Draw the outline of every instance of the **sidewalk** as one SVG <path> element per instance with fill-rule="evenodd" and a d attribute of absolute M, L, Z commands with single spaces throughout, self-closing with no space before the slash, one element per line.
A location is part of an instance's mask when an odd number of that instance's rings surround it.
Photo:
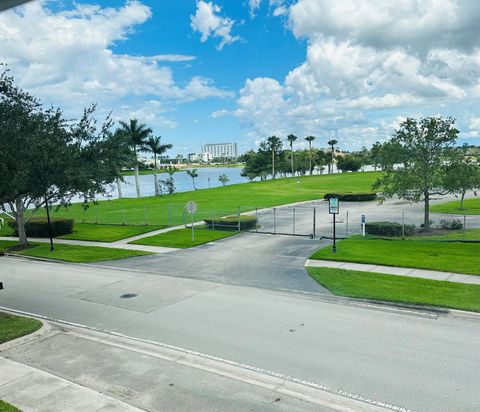
<path fill-rule="evenodd" d="M 168 345 L 163 345 L 56 323 L 44 322 L 45 327 L 34 334 L 0 345 L 0 398 L 20 408 L 25 412 L 34 411 L 56 412 L 71 411 L 118 411 L 122 412 L 147 411 L 227 411 L 298 412 L 310 411 L 320 412 L 349 411 L 378 412 L 385 411 L 384 407 L 337 394 L 307 382 L 295 381 L 284 376 L 233 362 Z"/>
<path fill-rule="evenodd" d="M 412 277 L 443 281 L 480 285 L 480 276 L 448 272 L 410 268 L 369 264 L 365 264 L 346 262 L 308 259 L 305 264 L 306 267 L 320 267 L 335 268 L 347 270 L 352 270 L 385 274 Z"/>

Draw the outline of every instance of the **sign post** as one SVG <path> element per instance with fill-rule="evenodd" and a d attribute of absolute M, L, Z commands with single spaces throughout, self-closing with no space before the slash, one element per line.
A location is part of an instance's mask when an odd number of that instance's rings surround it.
<path fill-rule="evenodd" d="M 334 197 L 330 197 L 332 198 L 329 198 L 329 214 L 333 215 L 333 245 L 332 252 L 336 254 L 336 216 L 339 212 L 339 202 L 338 198 Z"/>
<path fill-rule="evenodd" d="M 361 215 L 361 219 L 362 231 L 362 236 L 365 237 L 365 228 L 366 220 L 365 215 Z"/>
<path fill-rule="evenodd" d="M 186 208 L 189 213 L 190 213 L 191 217 L 192 237 L 192 241 L 196 240 L 195 239 L 194 230 L 194 214 L 197 210 L 198 209 L 197 204 L 193 201 L 189 201 L 188 203 L 187 201 Z"/>

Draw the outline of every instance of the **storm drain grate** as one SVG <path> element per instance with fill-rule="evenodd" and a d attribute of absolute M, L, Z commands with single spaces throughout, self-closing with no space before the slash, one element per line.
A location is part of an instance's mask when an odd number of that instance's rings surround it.
<path fill-rule="evenodd" d="M 137 294 L 131 293 L 127 293 L 122 295 L 119 297 L 123 299 L 133 298 L 137 296 Z"/>

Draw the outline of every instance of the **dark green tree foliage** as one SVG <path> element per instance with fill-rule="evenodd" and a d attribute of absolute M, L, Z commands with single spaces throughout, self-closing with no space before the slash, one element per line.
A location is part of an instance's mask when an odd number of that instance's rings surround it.
<path fill-rule="evenodd" d="M 446 174 L 444 187 L 451 193 L 459 194 L 461 199 L 460 202 L 460 209 L 463 209 L 465 195 L 468 190 L 480 189 L 480 166 L 477 161 L 467 156 L 468 146 L 464 146 L 460 148 L 454 149 L 452 153 L 452 161 L 446 167 Z"/>
<path fill-rule="evenodd" d="M 355 172 L 359 171 L 363 164 L 363 160 L 359 156 L 353 155 L 345 155 L 347 156 L 339 157 L 337 159 L 337 168 L 343 172 Z"/>
<path fill-rule="evenodd" d="M 26 245 L 24 210 L 31 206 L 41 207 L 47 202 L 67 206 L 75 195 L 87 201 L 94 200 L 96 193 L 106 193 L 106 184 L 112 183 L 119 175 L 121 160 L 125 153 L 116 146 L 114 137 L 109 131 L 112 122 L 108 119 L 98 128 L 94 116 L 95 106 L 86 109 L 81 119 L 75 122 L 65 120 L 60 110 L 51 108 L 44 109 L 38 100 L 15 85 L 13 78 L 5 70 L 0 76 L 0 164 L 0 205 L 9 204 L 15 215 L 20 243 Z"/>
<path fill-rule="evenodd" d="M 390 197 L 395 196 L 417 202 L 424 201 L 424 229 L 428 230 L 430 226 L 429 208 L 432 195 L 446 193 L 445 189 L 446 165 L 451 163 L 453 150 L 458 134 L 458 130 L 454 128 L 454 119 L 450 118 L 426 117 L 418 121 L 410 118 L 403 122 L 390 141 L 392 147 L 399 146 L 400 153 L 391 151 L 389 155 L 391 157 L 388 164 L 393 166 L 386 168 L 386 173 L 374 185 L 374 189 L 383 190 L 384 197 Z M 394 169 L 393 164 L 401 163 L 400 167 Z"/>

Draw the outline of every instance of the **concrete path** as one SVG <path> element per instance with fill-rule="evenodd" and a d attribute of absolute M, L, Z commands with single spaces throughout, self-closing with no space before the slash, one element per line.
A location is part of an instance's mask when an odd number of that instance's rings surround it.
<path fill-rule="evenodd" d="M 301 382 L 294 382 L 283 376 L 273 376 L 253 368 L 182 350 L 63 324 L 46 322 L 47 330 L 21 341 L 13 341 L 6 345 L 0 345 L 0 367 L 5 376 L 0 377 L 0 396 L 25 410 L 54 412 L 59 411 L 171 411 L 187 412 L 192 411 L 243 411 L 288 412 L 316 411 L 323 412 L 347 411 L 382 412 L 383 408 L 336 394 Z"/>
<path fill-rule="evenodd" d="M 368 272 L 379 273 L 402 276 L 421 278 L 443 281 L 480 285 L 480 276 L 476 275 L 462 274 L 458 273 L 429 270 L 402 267 L 388 266 L 369 264 L 364 264 L 348 262 L 308 259 L 305 264 L 306 267 L 320 267 L 335 268 Z"/>

